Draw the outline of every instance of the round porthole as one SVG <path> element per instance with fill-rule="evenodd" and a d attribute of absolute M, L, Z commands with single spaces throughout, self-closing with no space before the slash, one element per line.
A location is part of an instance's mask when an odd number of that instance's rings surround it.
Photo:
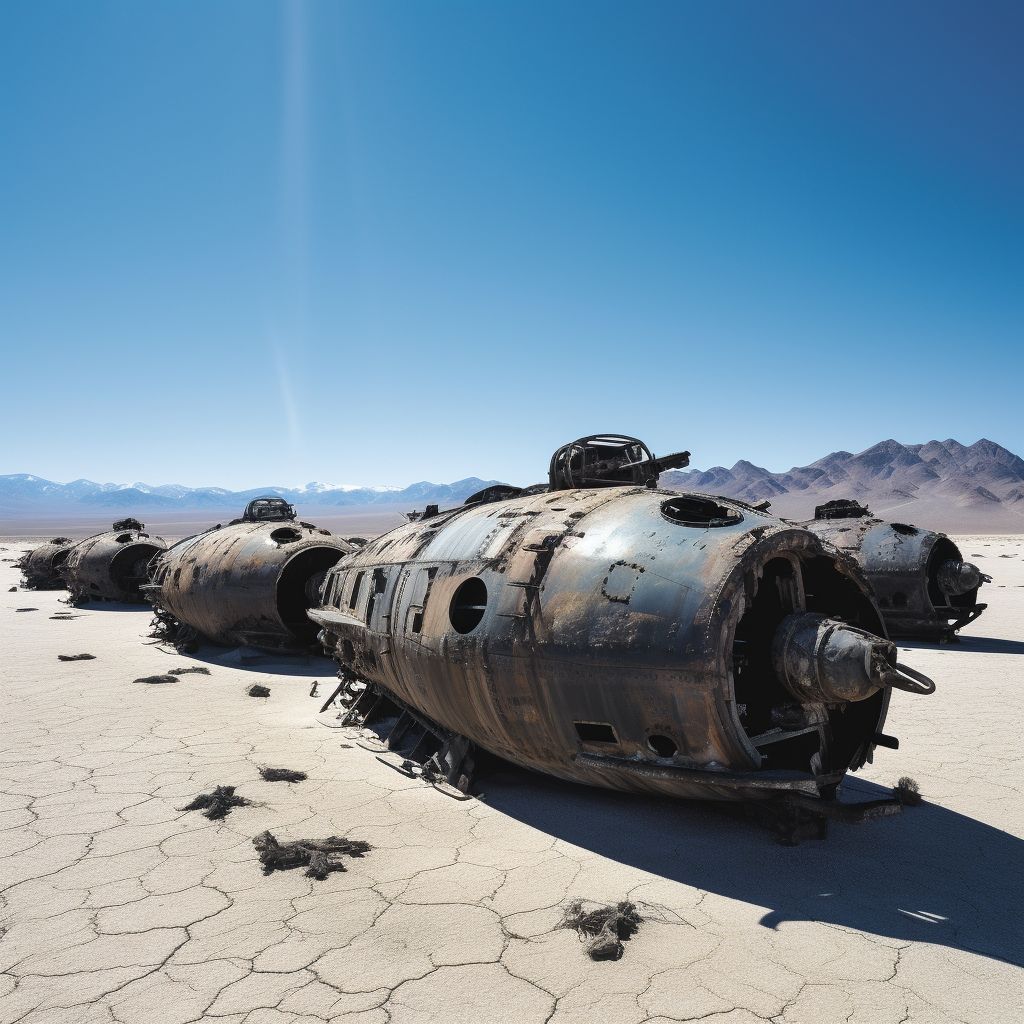
<path fill-rule="evenodd" d="M 660 758 L 672 758 L 676 753 L 678 748 L 671 738 L 666 736 L 656 734 L 648 737 L 648 747 Z"/>
<path fill-rule="evenodd" d="M 298 530 L 289 527 L 285 527 L 274 530 L 270 535 L 273 540 L 279 544 L 290 543 L 301 539 L 302 535 Z"/>
<path fill-rule="evenodd" d="M 691 495 L 686 495 L 664 501 L 661 506 L 661 513 L 668 521 L 685 526 L 699 528 L 709 528 L 729 526 L 742 522 L 743 516 L 738 510 L 725 506 L 710 498 Z"/>
<path fill-rule="evenodd" d="M 449 616 L 452 627 L 460 634 L 467 634 L 477 627 L 484 616 L 487 602 L 487 592 L 485 584 L 480 578 L 475 577 L 466 580 L 458 587 L 452 599 L 449 609 Z"/>

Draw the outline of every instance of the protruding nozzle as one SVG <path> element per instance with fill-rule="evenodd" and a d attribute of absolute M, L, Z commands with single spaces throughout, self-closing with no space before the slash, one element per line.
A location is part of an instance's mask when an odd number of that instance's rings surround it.
<path fill-rule="evenodd" d="M 977 588 L 983 583 L 991 582 L 991 577 L 982 573 L 974 564 L 951 559 L 940 564 L 936 577 L 936 581 L 941 591 L 948 596 L 957 596 L 965 594 Z"/>
<path fill-rule="evenodd" d="M 793 696 L 802 703 L 844 703 L 864 700 L 886 685 L 920 693 L 931 693 L 936 689 L 932 680 L 896 662 L 896 645 L 889 641 L 843 622 L 815 613 L 797 613 L 783 620 L 776 632 L 772 649 L 773 665 L 778 677 Z"/>

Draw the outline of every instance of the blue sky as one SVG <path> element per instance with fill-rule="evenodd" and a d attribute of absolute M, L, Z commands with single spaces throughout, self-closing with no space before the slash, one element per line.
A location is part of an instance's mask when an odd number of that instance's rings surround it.
<path fill-rule="evenodd" d="M 553 448 L 582 434 L 611 429 L 644 437 L 658 454 L 688 447 L 700 468 L 745 458 L 775 471 L 891 437 L 907 442 L 988 437 L 1024 455 L 1021 214 L 1024 6 L 981 2 L 496 2 L 22 2 L 0 5 L 0 298 L 5 376 L 0 473 L 235 487 L 323 482 L 396 485 L 477 475 L 526 484 L 543 477 Z"/>

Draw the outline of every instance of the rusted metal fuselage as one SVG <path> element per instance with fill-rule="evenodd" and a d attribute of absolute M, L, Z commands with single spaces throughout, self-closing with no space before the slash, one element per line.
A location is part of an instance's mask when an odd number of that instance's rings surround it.
<path fill-rule="evenodd" d="M 23 586 L 28 589 L 43 590 L 65 589 L 66 583 L 59 570 L 76 542 L 68 538 L 57 537 L 35 548 L 23 556 L 17 564 L 22 573 L 24 580 Z"/>
<path fill-rule="evenodd" d="M 276 650 L 308 650 L 315 642 L 317 632 L 305 612 L 315 602 L 319 580 L 352 546 L 313 525 L 278 519 L 269 521 L 239 521 L 180 541 L 163 553 L 153 565 L 151 582 L 144 589 L 157 614 L 159 636 L 172 642 L 188 641 L 200 634 L 215 642 Z"/>
<path fill-rule="evenodd" d="M 881 521 L 863 509 L 863 515 L 843 518 L 818 518 L 803 524 L 826 541 L 857 560 L 874 591 L 889 634 L 893 637 L 947 642 L 954 639 L 957 631 L 978 617 L 988 605 L 977 602 L 980 586 L 991 579 L 971 564 L 964 562 L 959 548 L 945 535 L 903 524 Z"/>
<path fill-rule="evenodd" d="M 837 557 L 813 533 L 731 500 L 641 487 L 611 487 L 546 493 L 438 513 L 371 541 L 329 571 L 312 617 L 323 629 L 321 639 L 342 665 L 342 676 L 372 683 L 442 728 L 517 764 L 577 782 L 626 791 L 715 800 L 766 800 L 788 793 L 831 797 L 846 771 L 863 765 L 880 737 L 889 697 L 888 683 L 841 680 L 830 690 L 824 649 L 838 640 L 857 646 L 853 672 L 895 672 L 895 653 L 868 588 L 854 563 Z"/>
<path fill-rule="evenodd" d="M 140 588 L 148 578 L 148 564 L 155 555 L 167 548 L 164 539 L 144 533 L 144 525 L 135 520 L 125 520 L 115 524 L 112 530 L 86 539 L 73 546 L 59 569 L 68 587 L 70 604 L 83 604 L 92 601 L 107 601 L 145 604 Z"/>

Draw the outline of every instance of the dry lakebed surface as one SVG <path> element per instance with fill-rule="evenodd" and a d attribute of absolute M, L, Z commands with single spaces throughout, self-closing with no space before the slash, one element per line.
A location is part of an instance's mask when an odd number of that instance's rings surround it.
<path fill-rule="evenodd" d="M 1024 689 L 1024 537 L 958 537 L 963 553 L 995 579 L 982 592 L 990 607 L 955 646 L 901 644 L 903 660 L 936 679 L 935 696 L 894 695 L 886 730 L 901 741 L 848 781 L 845 793 L 867 797 L 906 775 L 917 780 L 926 803 L 900 816 L 857 826 L 833 824 L 827 839 L 784 848 L 741 814 L 581 788 L 501 766 L 481 780 L 482 798 L 458 801 L 388 766 L 318 710 L 335 685 L 332 662 L 320 658 L 280 659 L 209 646 L 185 658 L 146 643 L 149 609 L 107 604 L 68 610 L 61 592 L 24 592 L 13 562 L 28 545 L 0 540 L 3 761 L 0 1024 L 135 1024 L 344 1022 L 414 1024 L 715 1022 L 1008 1024 L 1024 1019 L 1021 772 Z M 633 900 L 644 919 L 618 960 L 592 961 L 576 931 L 559 926 L 567 907 L 577 898 L 604 905 Z M 372 847 L 320 881 L 299 869 L 264 874 L 253 839 L 268 829 L 280 842 L 340 836 Z M 250 802 L 213 821 L 186 804 L 221 785 Z M 264 782 L 258 769 L 269 765 L 307 773 L 302 782 Z M 134 680 L 182 667 L 206 667 L 155 685 Z M 249 697 L 253 684 L 268 687 L 269 697 Z"/>

